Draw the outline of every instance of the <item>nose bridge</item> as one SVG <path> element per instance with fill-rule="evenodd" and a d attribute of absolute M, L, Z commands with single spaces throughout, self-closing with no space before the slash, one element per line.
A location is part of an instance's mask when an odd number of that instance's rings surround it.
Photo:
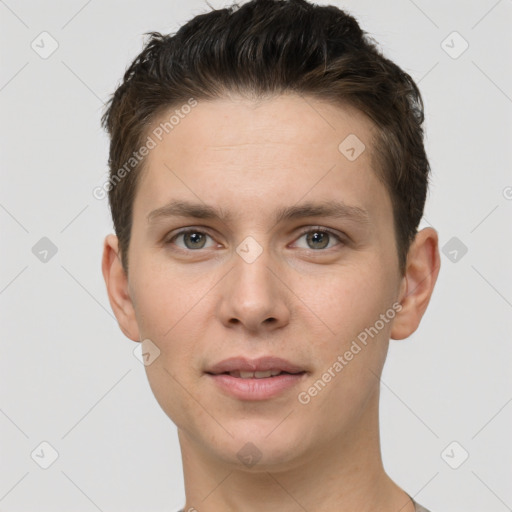
<path fill-rule="evenodd" d="M 239 284 L 244 287 L 248 286 L 256 290 L 258 287 L 260 292 L 268 289 L 273 285 L 269 282 L 273 276 L 269 269 L 271 265 L 271 255 L 268 246 L 263 246 L 250 235 L 240 243 L 236 250 L 236 256 L 234 256 L 234 261 L 235 267 L 233 276 L 237 284 Z"/>
<path fill-rule="evenodd" d="M 271 270 L 275 265 L 272 258 L 272 254 L 265 242 L 259 243 L 253 236 L 247 236 L 236 248 L 236 254 L 233 254 L 233 270 L 228 275 L 227 287 L 223 294 L 220 312 L 223 322 L 231 324 L 241 323 L 251 330 L 256 330 L 264 325 L 281 326 L 289 320 L 289 312 L 286 303 L 285 290 L 274 274 L 275 270 Z"/>

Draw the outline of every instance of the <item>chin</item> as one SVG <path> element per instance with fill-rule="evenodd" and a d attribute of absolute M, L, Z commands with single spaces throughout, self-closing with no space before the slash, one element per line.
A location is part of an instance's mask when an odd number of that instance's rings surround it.
<path fill-rule="evenodd" d="M 289 425 L 280 424 L 283 418 L 276 420 L 247 420 L 240 422 L 231 422 L 225 426 L 233 436 L 231 438 L 227 433 L 223 438 L 222 446 L 210 447 L 215 451 L 216 455 L 235 469 L 255 472 L 264 471 L 274 471 L 291 466 L 300 454 L 305 451 L 304 439 L 305 435 L 300 433 L 297 427 L 291 429 Z"/>

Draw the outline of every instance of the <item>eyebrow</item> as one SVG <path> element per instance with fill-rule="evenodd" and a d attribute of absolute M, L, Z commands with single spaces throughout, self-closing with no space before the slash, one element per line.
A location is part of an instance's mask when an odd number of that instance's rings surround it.
<path fill-rule="evenodd" d="M 348 205 L 340 201 L 324 201 L 319 203 L 315 202 L 308 202 L 296 205 L 281 208 L 276 211 L 274 215 L 274 223 L 279 223 L 288 220 L 298 219 L 308 217 L 320 217 L 343 218 L 367 225 L 370 221 L 368 211 L 360 207 Z M 228 222 L 233 219 L 233 214 L 222 208 L 217 208 L 204 204 L 180 200 L 172 200 L 167 204 L 152 211 L 147 216 L 148 223 L 154 222 L 158 220 L 173 217 L 188 217 L 202 219 L 216 219 L 224 222 Z"/>

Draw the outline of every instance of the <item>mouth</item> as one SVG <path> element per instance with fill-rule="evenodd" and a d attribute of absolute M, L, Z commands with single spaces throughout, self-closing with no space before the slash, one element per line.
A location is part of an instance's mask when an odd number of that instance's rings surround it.
<path fill-rule="evenodd" d="M 216 374 L 220 374 L 227 373 L 234 377 L 245 378 L 266 378 L 284 373 L 295 374 L 305 372 L 305 368 L 281 358 L 273 356 L 265 356 L 255 359 L 251 359 L 242 356 L 238 357 L 233 357 L 220 361 L 207 369 L 205 373 Z"/>
<path fill-rule="evenodd" d="M 230 397 L 245 401 L 266 400 L 279 396 L 284 395 L 286 391 L 290 391 L 305 379 L 308 371 L 301 367 L 283 359 L 269 356 L 253 360 L 241 357 L 227 359 L 209 368 L 205 373 L 215 385 L 217 390 Z"/>
<path fill-rule="evenodd" d="M 305 371 L 297 372 L 287 372 L 283 370 L 277 369 L 271 369 L 273 370 L 261 371 L 245 371 L 237 370 L 226 372 L 218 373 L 214 373 L 206 372 L 212 375 L 228 375 L 235 378 L 248 379 L 263 379 L 276 377 L 284 374 L 289 375 L 298 375 L 306 373 Z"/>

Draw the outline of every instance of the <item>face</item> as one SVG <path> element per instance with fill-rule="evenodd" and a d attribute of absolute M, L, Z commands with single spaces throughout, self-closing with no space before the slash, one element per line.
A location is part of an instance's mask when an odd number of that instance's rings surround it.
<path fill-rule="evenodd" d="M 134 203 L 125 303 L 114 306 L 123 331 L 135 341 L 149 339 L 161 353 L 146 369 L 150 385 L 163 410 L 179 428 L 180 439 L 189 449 L 229 465 L 240 465 L 239 450 L 259 452 L 261 468 L 291 465 L 337 443 L 375 428 L 379 378 L 406 283 L 399 273 L 391 201 L 371 165 L 372 123 L 358 111 L 292 95 L 257 103 L 244 99 L 225 99 L 199 103 L 150 151 Z M 270 360 L 267 367 L 285 367 L 290 372 L 271 377 L 261 373 L 245 380 L 235 371 L 242 365 L 215 367 L 233 357 L 243 358 L 248 367 L 261 357 L 280 358 L 286 362 Z M 222 370 L 236 373 L 220 375 Z"/>

